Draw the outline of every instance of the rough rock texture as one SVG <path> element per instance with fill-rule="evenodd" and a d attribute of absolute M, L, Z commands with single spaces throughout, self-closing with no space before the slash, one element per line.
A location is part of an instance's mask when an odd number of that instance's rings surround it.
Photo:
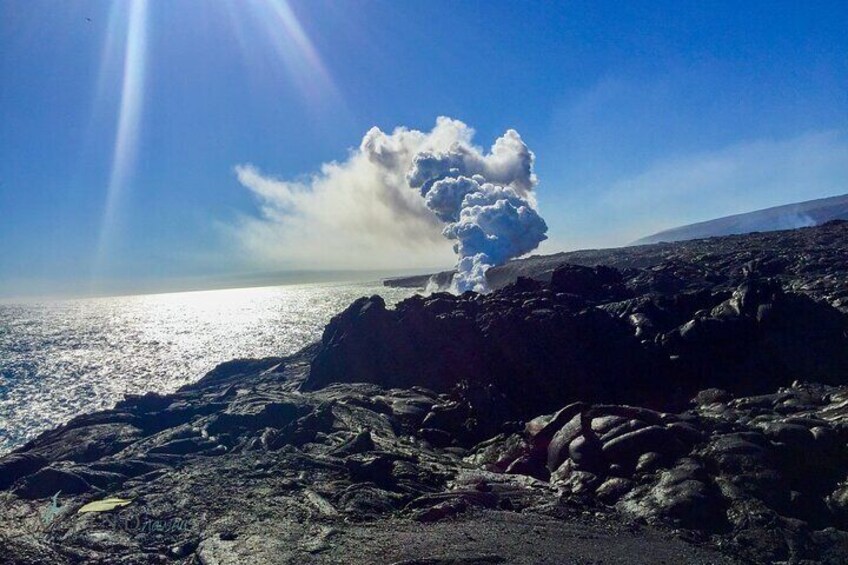
<path fill-rule="evenodd" d="M 500 289 L 523 277 L 549 282 L 554 271 L 564 264 L 589 266 L 604 265 L 622 270 L 643 269 L 643 277 L 632 282 L 638 294 L 651 288 L 664 293 L 675 293 L 690 288 L 708 287 L 729 290 L 738 285 L 746 272 L 756 272 L 759 276 L 776 277 L 787 290 L 801 292 L 848 312 L 848 222 L 837 220 L 813 228 L 729 236 L 670 243 L 595 250 L 584 250 L 518 259 L 490 269 L 486 275 L 492 289 Z M 419 287 L 424 278 L 413 277 L 406 279 L 392 279 L 385 281 L 385 285 Z M 450 273 L 438 273 L 439 281 L 449 280 Z"/>
<path fill-rule="evenodd" d="M 710 548 L 691 545 L 663 529 L 622 519 L 609 509 L 560 504 L 558 492 L 550 483 L 526 476 L 487 471 L 456 439 L 465 437 L 454 399 L 420 387 L 388 389 L 369 384 L 335 384 L 314 392 L 298 391 L 314 355 L 314 347 L 290 358 L 229 362 L 176 394 L 132 396 L 111 410 L 76 418 L 65 426 L 45 434 L 0 461 L 4 481 L 0 499 L 0 542 L 3 563 L 201 563 L 205 564 L 274 563 L 485 563 L 642 562 L 646 554 L 670 562 L 735 563 Z M 119 497 L 132 502 L 109 512 L 76 513 L 84 504 L 109 497 Z M 50 523 L 43 522 L 57 492 L 58 511 Z M 504 446 L 499 435 L 491 445 Z"/>
<path fill-rule="evenodd" d="M 441 293 L 408 299 L 389 311 L 380 297 L 362 298 L 330 321 L 305 386 L 313 390 L 334 382 L 365 382 L 404 387 L 423 384 L 443 393 L 462 385 L 477 393 L 506 399 L 497 404 L 519 420 L 576 400 L 637 404 L 679 410 L 698 390 L 716 386 L 738 394 L 766 393 L 798 379 L 834 384 L 848 382 L 848 319 L 839 308 L 848 292 L 848 222 L 799 231 L 812 248 L 803 254 L 791 246 L 800 236 L 782 231 L 788 242 L 771 242 L 774 257 L 749 253 L 752 243 L 724 237 L 724 255 L 678 250 L 669 261 L 646 269 L 562 265 L 552 272 L 549 284 L 523 278 L 491 295 Z M 782 254 L 788 248 L 800 258 L 780 272 L 774 265 L 789 259 Z M 828 249 L 838 241 L 844 248 Z"/>
<path fill-rule="evenodd" d="M 724 391 L 713 390 L 697 395 L 690 410 L 675 414 L 625 406 L 574 404 L 528 422 L 524 430 L 478 447 L 468 459 L 491 471 L 528 474 L 547 481 L 567 497 L 589 504 L 611 505 L 623 514 L 652 523 L 670 524 L 707 535 L 721 548 L 757 562 L 820 560 L 837 562 L 848 557 L 848 515 L 846 509 L 848 466 L 848 388 L 798 383 L 771 394 L 733 399 Z"/>
<path fill-rule="evenodd" d="M 456 563 L 831 562 L 848 561 L 848 327 L 839 299 L 846 279 L 837 279 L 848 223 L 792 232 L 743 262 L 763 236 L 709 241 L 728 252 L 687 257 L 682 250 L 652 268 L 561 265 L 544 282 L 524 278 L 492 295 L 434 295 L 409 299 L 389 311 L 379 297 L 361 298 L 327 325 L 322 341 L 291 357 L 231 361 L 174 394 L 130 396 L 110 410 L 78 417 L 0 459 L 0 546 L 3 563 L 324 563 L 347 562 Z M 761 267 L 791 257 L 785 253 L 800 236 L 814 249 L 778 273 Z M 109 497 L 127 499 L 129 504 L 104 512 L 76 513 L 84 504 Z"/>

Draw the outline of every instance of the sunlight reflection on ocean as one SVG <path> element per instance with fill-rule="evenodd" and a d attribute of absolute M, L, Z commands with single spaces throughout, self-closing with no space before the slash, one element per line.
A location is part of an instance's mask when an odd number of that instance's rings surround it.
<path fill-rule="evenodd" d="M 319 339 L 325 323 L 359 296 L 380 294 L 390 306 L 411 294 L 409 290 L 384 287 L 376 283 L 330 284 L 315 284 L 72 300 L 0 305 L 0 454 L 79 414 L 110 407 L 126 393 L 169 392 L 195 380 L 219 363 L 238 357 L 286 356 Z"/>

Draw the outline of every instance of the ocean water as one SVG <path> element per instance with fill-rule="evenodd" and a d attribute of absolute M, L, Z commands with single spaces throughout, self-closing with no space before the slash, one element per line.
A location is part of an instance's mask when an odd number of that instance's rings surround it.
<path fill-rule="evenodd" d="M 314 284 L 26 303 L 0 305 L 0 455 L 18 446 L 42 432 L 83 413 L 111 407 L 127 393 L 169 392 L 198 379 L 219 363 L 238 357 L 286 356 L 319 339 L 325 323 L 357 298 L 379 293 L 390 306 L 411 294 L 411 290 L 387 288 L 377 283 Z"/>

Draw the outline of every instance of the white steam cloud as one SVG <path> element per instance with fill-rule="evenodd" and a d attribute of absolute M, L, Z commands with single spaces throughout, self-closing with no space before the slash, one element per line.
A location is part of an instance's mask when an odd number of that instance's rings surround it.
<path fill-rule="evenodd" d="M 487 153 L 472 144 L 474 130 L 461 121 L 440 117 L 429 133 L 399 127 L 389 135 L 373 127 L 345 162 L 324 164 L 319 174 L 299 183 L 265 177 L 252 165 L 236 166 L 239 181 L 260 199 L 262 218 L 243 217 L 235 233 L 254 256 L 300 266 L 368 267 L 377 268 L 432 264 L 444 258 L 444 238 L 454 241 L 453 249 L 458 258 L 454 289 L 460 292 L 467 290 L 487 291 L 485 270 L 533 250 L 546 238 L 547 225 L 537 212 L 533 191 L 537 183 L 533 170 L 534 156 L 514 130 L 508 130 Z"/>
<path fill-rule="evenodd" d="M 532 191 L 538 181 L 532 171 L 534 157 L 515 130 L 508 130 L 493 146 L 488 155 L 458 143 L 445 152 L 421 152 L 415 158 L 407 179 L 411 187 L 420 189 L 426 205 L 441 220 L 447 223 L 442 233 L 448 238 L 456 241 L 453 247 L 459 259 L 453 285 L 459 293 L 466 290 L 487 291 L 485 272 L 489 268 L 533 250 L 546 238 L 547 226 L 536 210 Z"/>

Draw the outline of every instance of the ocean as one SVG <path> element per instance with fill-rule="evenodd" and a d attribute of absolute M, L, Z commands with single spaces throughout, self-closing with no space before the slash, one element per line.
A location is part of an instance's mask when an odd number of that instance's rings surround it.
<path fill-rule="evenodd" d="M 326 323 L 358 297 L 381 294 L 389 306 L 412 294 L 411 290 L 384 287 L 379 283 L 327 283 L 38 302 L 0 305 L 0 454 L 6 453 L 42 432 L 63 423 L 80 414 L 111 407 L 127 393 L 142 394 L 149 391 L 167 393 L 196 380 L 219 363 L 235 358 L 286 356 L 319 339 Z"/>

